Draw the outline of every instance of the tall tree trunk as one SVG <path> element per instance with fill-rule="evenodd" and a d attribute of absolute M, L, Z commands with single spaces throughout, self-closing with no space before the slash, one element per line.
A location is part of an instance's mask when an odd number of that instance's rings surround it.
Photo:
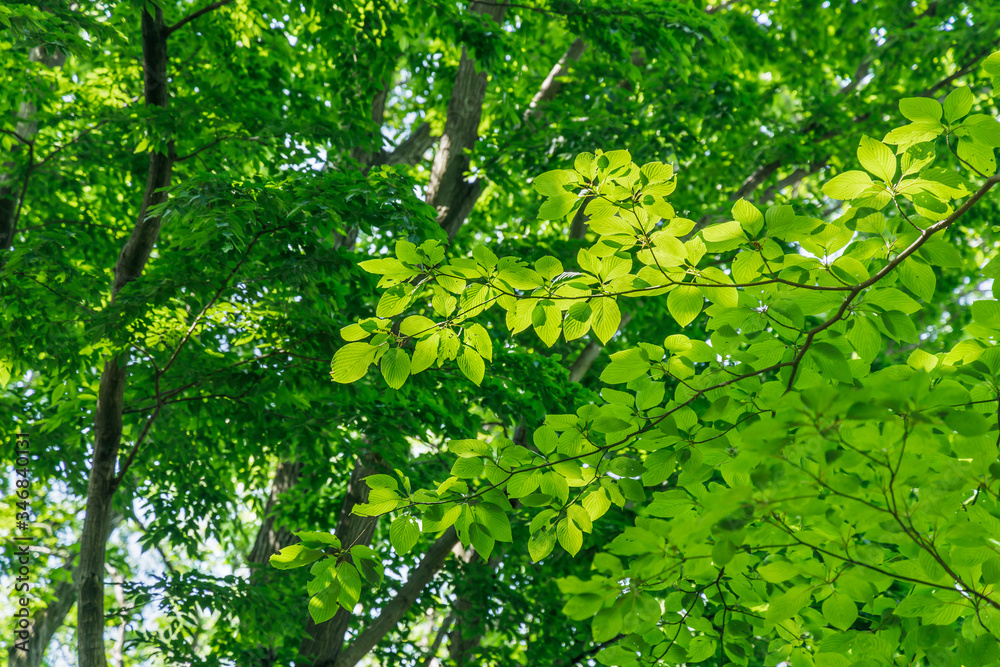
<path fill-rule="evenodd" d="M 95 420 L 95 437 L 84 523 L 80 544 L 78 619 L 78 667 L 107 667 L 104 638 L 104 577 L 106 553 L 106 538 L 114 494 L 119 482 L 115 476 L 122 431 L 122 416 L 127 375 L 127 356 L 119 353 L 106 361 L 100 382 Z M 161 221 L 159 216 L 146 216 L 149 208 L 165 201 L 167 195 L 161 190 L 170 185 L 172 173 L 172 145 L 168 145 L 165 152 L 151 152 L 146 188 L 136 224 L 116 261 L 112 300 L 124 286 L 141 275 L 158 237 Z M 141 16 L 144 87 L 146 105 L 166 108 L 168 100 L 167 79 L 167 30 L 161 8 L 147 5 Z"/>
<path fill-rule="evenodd" d="M 73 567 L 74 557 L 65 562 L 63 569 L 70 571 L 70 579 L 57 584 L 53 593 L 53 599 L 47 606 L 35 612 L 28 628 L 27 651 L 19 650 L 13 643 L 8 649 L 8 667 L 39 667 L 54 634 L 63 623 L 70 610 L 77 601 L 77 585 L 78 569 Z M 114 513 L 108 523 L 108 531 L 104 538 L 106 543 L 115 528 L 121 523 L 123 516 L 119 513 Z"/>
<path fill-rule="evenodd" d="M 470 166 L 469 152 L 474 146 L 477 140 L 488 76 L 485 70 L 477 72 L 475 63 L 463 45 L 457 74 L 449 102 L 444 132 L 440 140 L 431 171 L 426 200 L 437 212 L 437 222 L 453 238 L 473 207 L 481 192 L 481 185 L 475 180 L 467 181 L 465 175 Z M 487 3 L 473 2 L 468 11 L 485 14 L 498 23 L 502 23 L 507 3 Z"/>

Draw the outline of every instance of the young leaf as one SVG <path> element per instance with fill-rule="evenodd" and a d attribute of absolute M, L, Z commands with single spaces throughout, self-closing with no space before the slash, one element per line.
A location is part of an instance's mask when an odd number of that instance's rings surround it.
<path fill-rule="evenodd" d="M 469 346 L 464 346 L 457 359 L 458 365 L 463 374 L 477 385 L 481 385 L 485 372 L 485 365 L 481 356 Z"/>
<path fill-rule="evenodd" d="M 943 107 L 945 117 L 948 123 L 953 123 L 965 116 L 970 112 L 974 99 L 972 92 L 967 86 L 962 86 L 954 89 L 946 98 Z"/>
<path fill-rule="evenodd" d="M 410 359 L 406 352 L 398 348 L 391 348 L 385 353 L 381 359 L 380 364 L 382 374 L 388 386 L 394 389 L 400 389 L 410 374 Z"/>
<path fill-rule="evenodd" d="M 871 187 L 873 183 L 869 175 L 863 172 L 854 170 L 842 173 L 826 182 L 821 190 L 828 196 L 835 199 L 846 200 L 851 200 L 861 196 L 866 191 Z"/>
<path fill-rule="evenodd" d="M 618 305 L 613 298 L 596 298 L 591 303 L 592 314 L 591 321 L 591 327 L 602 343 L 606 344 L 614 336 L 618 329 L 622 318 Z"/>
<path fill-rule="evenodd" d="M 354 342 L 346 345 L 338 350 L 334 355 L 331 367 L 331 375 L 334 381 L 341 383 L 351 383 L 363 377 L 374 360 L 378 347 L 364 342 Z"/>
<path fill-rule="evenodd" d="M 390 538 L 390 542 L 397 553 L 402 554 L 408 553 L 416 544 L 419 538 L 420 530 L 415 520 L 410 516 L 399 516 L 391 522 L 389 532 Z"/>
<path fill-rule="evenodd" d="M 866 136 L 862 136 L 857 153 L 858 158 L 864 168 L 877 177 L 888 183 L 893 183 L 897 169 L 896 158 L 891 149 L 881 142 L 877 141 Z"/>
<path fill-rule="evenodd" d="M 309 600 L 308 607 L 309 613 L 314 623 L 319 624 L 331 619 L 336 613 L 339 608 L 338 601 L 341 591 L 341 584 L 335 580 L 332 584 L 316 595 Z"/>
<path fill-rule="evenodd" d="M 571 519 L 563 518 L 557 525 L 556 533 L 559 543 L 571 556 L 575 556 L 580 549 L 583 541 L 582 532 Z"/>
<path fill-rule="evenodd" d="M 912 121 L 939 121 L 942 115 L 942 105 L 935 100 L 929 97 L 918 97 L 914 98 L 905 98 L 899 101 L 899 106 L 900 112 L 908 119 Z"/>
<path fill-rule="evenodd" d="M 322 551 L 307 548 L 300 544 L 296 544 L 284 548 L 277 554 L 272 555 L 269 560 L 270 564 L 277 569 L 284 570 L 298 568 L 313 562 L 324 556 Z"/>
<path fill-rule="evenodd" d="M 681 285 L 670 292 L 667 301 L 667 306 L 670 313 L 681 327 L 687 326 L 698 316 L 703 306 L 704 298 L 700 290 L 696 287 L 688 285 Z"/>
<path fill-rule="evenodd" d="M 537 562 L 543 559 L 551 553 L 556 543 L 556 537 L 551 530 L 545 530 L 531 536 L 528 543 L 529 554 L 533 562 Z"/>

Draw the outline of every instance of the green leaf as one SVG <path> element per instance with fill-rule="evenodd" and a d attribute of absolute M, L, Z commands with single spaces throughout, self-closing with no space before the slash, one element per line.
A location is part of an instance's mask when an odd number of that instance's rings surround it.
<path fill-rule="evenodd" d="M 298 531 L 294 533 L 302 541 L 303 545 L 309 548 L 324 548 L 319 545 L 327 545 L 338 549 L 341 545 L 339 538 L 331 533 L 318 531 Z"/>
<path fill-rule="evenodd" d="M 815 361 L 825 376 L 845 383 L 852 384 L 854 379 L 843 353 L 837 348 L 831 344 L 823 342 L 814 342 L 808 351 L 809 358 Z"/>
<path fill-rule="evenodd" d="M 425 339 L 417 341 L 414 350 L 410 365 L 410 374 L 416 374 L 427 369 L 437 361 L 440 338 L 440 334 L 433 334 Z"/>
<path fill-rule="evenodd" d="M 918 303 L 901 291 L 890 287 L 873 289 L 867 293 L 865 298 L 868 303 L 876 305 L 886 310 L 897 310 L 907 314 L 911 314 L 919 311 L 921 307 Z"/>
<path fill-rule="evenodd" d="M 352 611 L 360 599 L 361 587 L 361 576 L 355 566 L 348 562 L 341 562 L 337 567 L 337 578 L 341 585 L 341 592 L 338 598 L 338 602 L 346 611 Z"/>
<path fill-rule="evenodd" d="M 897 169 L 896 157 L 891 149 L 883 143 L 863 135 L 857 152 L 858 158 L 864 168 L 877 177 L 888 183 L 893 183 Z"/>
<path fill-rule="evenodd" d="M 541 480 L 541 474 L 536 470 L 521 472 L 515 473 L 507 483 L 506 486 L 508 496 L 512 498 L 521 498 L 528 495 L 537 489 Z"/>
<path fill-rule="evenodd" d="M 882 349 L 882 342 L 881 335 L 877 328 L 863 316 L 855 315 L 850 321 L 847 337 L 860 358 L 867 363 L 872 363 Z"/>
<path fill-rule="evenodd" d="M 558 339 L 562 322 L 561 317 L 561 312 L 554 306 L 546 306 L 540 304 L 536 306 L 531 314 L 533 328 L 540 339 L 550 348 Z"/>
<path fill-rule="evenodd" d="M 681 285 L 670 292 L 667 299 L 667 306 L 670 313 L 681 327 L 687 326 L 698 316 L 701 311 L 704 302 L 704 298 L 700 290 L 696 287 L 688 285 Z"/>
<path fill-rule="evenodd" d="M 487 561 L 495 545 L 495 540 L 478 524 L 472 524 L 469 529 L 469 536 L 473 547 L 479 556 Z"/>
<path fill-rule="evenodd" d="M 309 600 L 308 607 L 309 613 L 314 623 L 320 624 L 333 618 L 339 608 L 338 602 L 341 592 L 341 584 L 335 580 L 332 584 L 316 595 Z"/>
<path fill-rule="evenodd" d="M 602 343 L 606 344 L 617 332 L 622 318 L 618 305 L 613 298 L 595 298 L 591 303 L 592 314 L 591 321 L 591 327 Z"/>
<path fill-rule="evenodd" d="M 811 596 L 811 586 L 800 585 L 793 587 L 770 601 L 764 618 L 769 627 L 795 616 L 801 609 L 807 605 Z"/>
<path fill-rule="evenodd" d="M 742 227 L 753 235 L 755 235 L 762 229 L 764 222 L 764 217 L 756 206 L 742 198 L 733 205 L 731 212 L 734 219 L 740 223 Z"/>
<path fill-rule="evenodd" d="M 873 184 L 869 175 L 864 172 L 855 170 L 842 173 L 826 182 L 822 188 L 823 193 L 832 198 L 844 200 L 850 200 L 859 197 L 869 189 Z"/>
<path fill-rule="evenodd" d="M 556 537 L 551 530 L 546 530 L 532 535 L 529 540 L 528 545 L 529 554 L 533 562 L 537 562 L 543 559 L 551 553 L 556 543 Z"/>
<path fill-rule="evenodd" d="M 631 349 L 611 354 L 611 362 L 601 374 L 601 381 L 610 384 L 624 383 L 638 378 L 649 372 L 650 366 L 648 358 L 638 349 Z"/>
<path fill-rule="evenodd" d="M 480 524 L 486 529 L 488 533 L 494 540 L 504 542 L 510 542 L 513 540 L 509 518 L 506 512 L 500 506 L 487 502 L 483 502 L 475 507 L 475 514 Z"/>
<path fill-rule="evenodd" d="M 400 333 L 406 336 L 415 336 L 436 330 L 437 326 L 433 321 L 426 317 L 417 315 L 413 315 L 406 318 L 401 322 L 399 327 Z"/>
<path fill-rule="evenodd" d="M 363 377 L 374 360 L 378 347 L 364 342 L 354 342 L 346 345 L 338 350 L 334 355 L 331 367 L 331 375 L 334 381 L 341 383 L 351 383 Z"/>
<path fill-rule="evenodd" d="M 740 223 L 735 221 L 731 221 L 714 225 L 707 227 L 702 231 L 702 235 L 705 241 L 713 244 L 712 249 L 716 251 L 723 251 L 737 247 L 747 240 Z"/>
<path fill-rule="evenodd" d="M 622 613 L 616 608 L 607 608 L 599 610 L 594 617 L 592 624 L 592 632 L 595 643 L 602 643 L 611 640 L 618 636 L 621 631 L 622 625 Z"/>
<path fill-rule="evenodd" d="M 921 120 L 890 131 L 883 139 L 883 143 L 898 145 L 898 151 L 902 152 L 914 145 L 935 140 L 945 129 L 940 122 L 935 120 Z"/>
<path fill-rule="evenodd" d="M 738 306 L 739 299 L 737 289 L 733 287 L 711 287 L 706 285 L 733 285 L 732 279 L 717 267 L 708 267 L 702 270 L 697 282 L 702 293 L 712 302 L 728 308 L 734 308 Z"/>
<path fill-rule="evenodd" d="M 858 617 L 858 611 L 856 603 L 849 596 L 836 592 L 825 599 L 822 604 L 822 611 L 823 615 L 830 624 L 839 629 L 846 630 L 850 628 Z"/>
<path fill-rule="evenodd" d="M 766 581 L 773 583 L 782 583 L 791 579 L 801 574 L 801 570 L 793 564 L 786 561 L 773 561 L 757 568 L 757 573 Z"/>
<path fill-rule="evenodd" d="M 488 333 L 484 327 L 477 323 L 472 323 L 465 326 L 465 343 L 471 346 L 486 360 L 491 361 L 493 352 L 492 341 Z"/>
<path fill-rule="evenodd" d="M 535 190 L 541 194 L 547 196 L 560 196 L 569 192 L 576 196 L 575 192 L 580 185 L 580 177 L 575 171 L 567 170 L 553 170 L 542 174 L 534 178 L 532 184 Z"/>
<path fill-rule="evenodd" d="M 952 123 L 962 118 L 970 112 L 974 98 L 970 89 L 966 86 L 962 86 L 954 89 L 946 98 L 943 107 L 945 117 L 948 123 Z"/>
<path fill-rule="evenodd" d="M 379 301 L 376 310 L 377 317 L 387 318 L 392 317 L 404 311 L 411 304 L 413 300 L 410 295 L 412 287 L 408 285 L 397 285 L 385 291 Z"/>
<path fill-rule="evenodd" d="M 561 219 L 571 212 L 577 204 L 579 200 L 578 196 L 574 193 L 564 193 L 547 198 L 540 208 L 537 217 L 541 220 L 557 220 Z"/>
<path fill-rule="evenodd" d="M 900 112 L 908 119 L 912 121 L 939 121 L 942 116 L 942 105 L 935 100 L 928 97 L 917 97 L 913 98 L 905 98 L 899 101 L 899 106 Z"/>
<path fill-rule="evenodd" d="M 301 544 L 296 544 L 281 549 L 279 553 L 271 556 L 269 560 L 270 564 L 277 569 L 284 570 L 298 568 L 313 562 L 324 556 L 324 552 L 318 550 L 306 548 Z"/>
<path fill-rule="evenodd" d="M 583 541 L 582 532 L 571 519 L 561 519 L 557 525 L 556 531 L 559 544 L 573 557 L 580 550 Z"/>
<path fill-rule="evenodd" d="M 915 257 L 911 256 L 900 265 L 900 278 L 902 282 L 909 290 L 928 303 L 932 300 L 936 286 L 936 277 L 932 268 Z"/>
<path fill-rule="evenodd" d="M 403 385 L 410 374 L 410 359 L 406 352 L 398 348 L 390 348 L 382 357 L 380 363 L 382 374 L 388 386 L 394 389 L 399 389 Z"/>
<path fill-rule="evenodd" d="M 458 356 L 457 363 L 463 374 L 477 385 L 481 385 L 485 372 L 485 364 L 482 357 L 474 350 L 468 346 L 464 346 Z"/>
<path fill-rule="evenodd" d="M 535 269 L 541 277 L 549 282 L 559 275 L 563 273 L 563 267 L 560 261 L 554 257 L 550 256 L 544 256 L 535 262 Z"/>
<path fill-rule="evenodd" d="M 419 538 L 420 530 L 416 522 L 412 517 L 407 515 L 398 517 L 391 522 L 389 532 L 390 538 L 390 542 L 397 553 L 402 554 L 408 553 L 416 544 Z"/>

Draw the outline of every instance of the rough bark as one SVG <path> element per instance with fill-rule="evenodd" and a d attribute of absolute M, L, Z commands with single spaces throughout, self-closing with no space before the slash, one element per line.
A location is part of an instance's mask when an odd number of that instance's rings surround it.
<path fill-rule="evenodd" d="M 45 607 L 36 611 L 27 630 L 29 634 L 27 651 L 18 651 L 12 643 L 8 650 L 8 667 L 40 667 L 45 652 L 55 633 L 64 622 L 67 615 L 77 600 L 77 585 L 75 581 L 78 575 L 73 563 L 74 557 L 64 563 L 62 569 L 69 573 L 69 577 L 57 584 L 53 593 L 53 600 Z M 120 513 L 114 513 L 108 523 L 108 530 L 105 536 L 105 543 L 113 532 L 121 522 L 123 517 Z"/>
<path fill-rule="evenodd" d="M 456 79 L 449 102 L 444 130 L 432 166 L 426 199 L 427 203 L 436 208 L 438 224 L 453 238 L 470 211 L 481 191 L 481 187 L 477 181 L 466 181 L 465 174 L 469 171 L 470 163 L 469 153 L 477 141 L 488 76 L 485 70 L 477 72 L 475 61 L 463 46 Z M 472 2 L 469 11 L 486 15 L 498 23 L 502 22 L 507 7 L 507 3 L 488 3 Z"/>
<path fill-rule="evenodd" d="M 80 544 L 78 620 L 78 663 L 80 667 L 107 667 L 104 638 L 104 575 L 106 555 L 106 538 L 116 484 L 115 473 L 121 441 L 124 392 L 127 380 L 127 363 L 125 355 L 116 355 L 105 362 L 100 382 L 95 420 L 95 437 L 84 523 Z M 148 208 L 165 200 L 166 194 L 160 190 L 170 185 L 172 170 L 172 146 L 163 153 L 151 152 L 147 183 L 137 221 L 116 262 L 112 298 L 128 283 L 141 275 L 158 236 L 161 221 L 159 217 L 147 215 Z M 167 80 L 167 32 L 161 9 L 155 7 L 150 15 L 149 6 L 141 13 L 142 34 L 144 93 L 146 104 L 166 108 L 168 99 Z"/>
<path fill-rule="evenodd" d="M 466 595 L 461 595 L 455 601 L 452 607 L 456 620 L 451 631 L 448 635 L 448 648 L 450 661 L 457 667 L 469 667 L 476 664 L 474 650 L 481 643 L 483 636 L 482 624 L 483 620 L 478 610 L 482 609 L 482 601 L 472 599 Z M 500 563 L 502 554 L 498 553 L 491 557 L 485 564 L 479 560 L 473 548 L 463 548 L 460 557 L 468 568 L 487 569 L 491 572 L 496 570 Z"/>

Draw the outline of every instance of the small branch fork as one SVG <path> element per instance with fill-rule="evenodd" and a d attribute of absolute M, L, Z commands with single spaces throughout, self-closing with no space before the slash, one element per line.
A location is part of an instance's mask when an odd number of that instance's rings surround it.
<path fill-rule="evenodd" d="M 160 369 L 150 355 L 150 362 L 154 368 L 154 392 L 155 406 L 152 413 L 147 419 L 142 430 L 130 450 L 113 481 L 114 488 L 120 485 L 133 462 L 150 429 L 152 424 L 160 413 L 161 409 L 166 405 L 165 396 L 160 390 L 160 381 L 174 363 L 183 348 L 206 314 L 215 304 L 249 256 L 251 250 L 264 235 L 285 227 L 261 229 L 252 239 L 240 259 L 209 301 L 196 316 L 164 366 Z"/>

